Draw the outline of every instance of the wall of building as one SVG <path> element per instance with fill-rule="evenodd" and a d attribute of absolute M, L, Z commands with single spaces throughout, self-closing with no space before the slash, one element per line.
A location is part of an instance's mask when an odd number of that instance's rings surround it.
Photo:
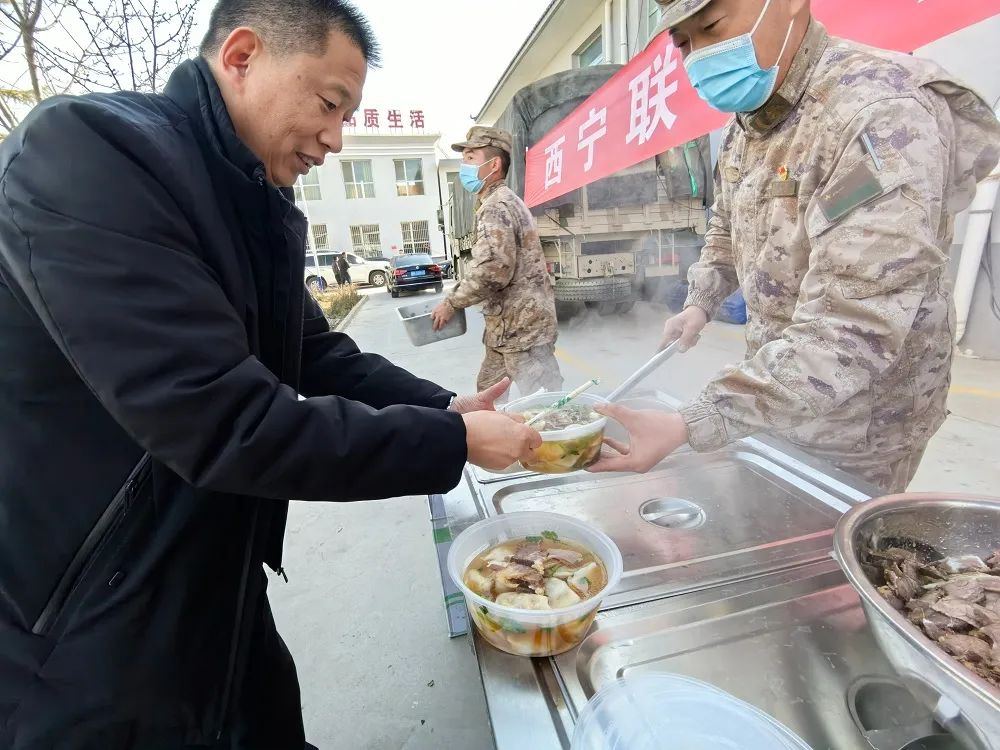
<path fill-rule="evenodd" d="M 445 255 L 445 245 L 437 221 L 437 212 L 440 207 L 436 146 L 438 136 L 346 135 L 343 151 L 339 155 L 328 157 L 323 166 L 318 168 L 322 199 L 308 200 L 303 207 L 311 224 L 326 224 L 329 240 L 329 252 L 353 251 L 350 229 L 351 225 L 374 224 L 379 225 L 381 251 L 388 258 L 403 252 L 402 222 L 426 221 L 432 255 Z M 371 160 L 375 197 L 348 199 L 341 163 L 348 160 Z M 421 159 L 424 194 L 415 196 L 398 196 L 396 187 L 395 159 Z"/>
<path fill-rule="evenodd" d="M 645 48 L 650 38 L 650 33 L 647 15 L 650 7 L 655 4 L 655 0 L 616 0 L 612 3 L 611 28 L 606 28 L 605 23 L 604 2 L 600 3 L 587 20 L 565 35 L 565 39 L 547 63 L 537 71 L 535 80 L 573 68 L 573 56 L 600 27 L 603 36 L 611 40 L 608 46 L 612 56 L 605 62 L 620 62 L 620 46 L 622 39 L 620 3 L 625 2 L 627 6 L 627 26 L 624 32 L 628 47 L 628 58 L 631 59 Z"/>
<path fill-rule="evenodd" d="M 1000 47 L 996 44 L 1000 36 L 1000 16 L 996 16 L 917 50 L 915 55 L 933 60 L 975 89 L 994 107 L 1000 99 Z M 959 350 L 970 355 L 1000 360 L 1000 319 L 994 314 L 993 305 L 1000 293 L 1000 203 L 994 211 L 991 235 L 992 241 L 985 253 L 996 270 L 996 286 L 992 290 L 987 274 L 981 271 L 977 283 L 965 336 L 959 344 Z M 956 218 L 954 242 L 951 259 L 952 274 L 956 271 L 967 224 L 967 216 L 963 213 Z"/>
<path fill-rule="evenodd" d="M 556 6 L 547 11 L 540 23 L 540 32 L 516 55 L 517 63 L 505 72 L 495 98 L 480 111 L 478 121 L 482 124 L 492 125 L 497 121 L 511 99 L 518 90 L 544 76 L 570 68 L 572 55 L 584 40 L 603 23 L 603 0 L 564 0 Z M 484 81 L 484 98 L 491 93 L 485 86 L 494 86 L 499 82 Z M 570 48 L 569 36 L 579 37 L 579 42 Z"/>
<path fill-rule="evenodd" d="M 608 30 L 604 28 L 604 7 L 601 3 L 586 21 L 571 32 L 566 40 L 545 66 L 539 70 L 534 81 L 573 68 L 573 58 L 576 53 L 598 29 L 602 29 L 602 34 L 607 34 Z M 612 28 L 611 35 L 612 39 L 616 38 Z M 615 50 L 614 45 L 611 50 Z"/>
<path fill-rule="evenodd" d="M 437 170 L 438 184 L 441 197 L 442 209 L 445 226 L 445 240 L 448 257 L 454 257 L 453 249 L 447 246 L 448 240 L 452 235 L 452 225 L 450 207 L 451 200 L 450 195 L 452 179 L 459 171 L 461 159 L 457 158 L 439 159 Z"/>

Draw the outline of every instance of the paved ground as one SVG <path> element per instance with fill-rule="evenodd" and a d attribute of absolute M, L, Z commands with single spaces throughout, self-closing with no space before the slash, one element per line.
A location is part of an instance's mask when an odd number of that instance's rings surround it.
<path fill-rule="evenodd" d="M 349 505 L 293 503 L 286 546 L 286 567 L 291 581 L 271 583 L 277 622 L 299 664 L 306 724 L 310 740 L 324 750 L 478 750 L 492 747 L 477 667 L 466 639 L 448 640 L 435 555 L 424 499 L 412 498 Z M 954 490 L 1000 494 L 1000 363 L 958 359 L 949 420 L 933 442 L 911 490 Z M 481 352 L 481 316 L 471 312 L 467 336 L 421 349 L 411 347 L 394 313 L 403 302 L 379 290 L 366 290 L 369 299 L 348 330 L 364 349 L 385 355 L 398 364 L 460 393 L 472 390 Z M 653 353 L 666 310 L 642 304 L 624 318 L 580 317 L 563 328 L 558 353 L 569 386 L 599 376 L 610 389 Z M 743 356 L 742 328 L 713 322 L 694 351 L 672 361 L 650 378 L 650 384 L 679 397 L 691 397 L 710 374 Z"/>

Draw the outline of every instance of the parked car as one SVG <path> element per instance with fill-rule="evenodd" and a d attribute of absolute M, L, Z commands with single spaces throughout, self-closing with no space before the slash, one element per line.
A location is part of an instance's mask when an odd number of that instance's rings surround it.
<path fill-rule="evenodd" d="M 364 258 L 352 253 L 346 253 L 351 283 L 380 287 L 385 286 L 391 273 L 389 260 L 382 258 Z M 306 283 L 313 291 L 321 291 L 329 287 L 337 286 L 333 264 L 320 266 L 307 266 L 305 276 Z"/>
<path fill-rule="evenodd" d="M 398 298 L 401 292 L 417 291 L 432 288 L 439 293 L 443 291 L 443 278 L 441 266 L 434 262 L 428 254 L 413 254 L 394 257 L 390 262 L 392 271 L 388 279 L 387 290 L 393 298 Z"/>
<path fill-rule="evenodd" d="M 442 274 L 445 279 L 450 279 L 454 277 L 454 268 L 452 260 L 443 256 L 441 257 L 434 257 L 433 259 L 442 269 Z"/>

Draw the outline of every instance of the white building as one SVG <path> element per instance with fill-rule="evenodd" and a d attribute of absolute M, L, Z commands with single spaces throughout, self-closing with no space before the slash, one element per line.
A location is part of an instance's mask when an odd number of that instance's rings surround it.
<path fill-rule="evenodd" d="M 445 243 L 438 224 L 438 214 L 441 204 L 436 145 L 439 134 L 345 134 L 342 153 L 329 156 L 324 164 L 300 179 L 295 187 L 296 201 L 309 219 L 312 257 L 307 259 L 307 265 L 332 265 L 334 254 L 344 251 L 371 258 L 382 256 L 389 258 L 404 253 L 429 253 L 436 256 L 445 255 Z"/>
<path fill-rule="evenodd" d="M 450 145 L 445 147 L 448 151 L 439 151 L 439 156 L 437 172 L 442 204 L 442 220 L 446 239 L 452 237 L 451 224 L 451 205 L 454 199 L 455 181 L 459 173 L 462 160 L 456 152 L 450 151 Z M 454 256 L 453 248 L 448 248 L 449 258 Z"/>
<path fill-rule="evenodd" d="M 476 118 L 481 124 L 494 124 L 518 90 L 544 77 L 567 70 L 606 63 L 626 63 L 646 47 L 660 21 L 660 7 L 652 0 L 555 0 L 548 7 L 491 92 Z"/>

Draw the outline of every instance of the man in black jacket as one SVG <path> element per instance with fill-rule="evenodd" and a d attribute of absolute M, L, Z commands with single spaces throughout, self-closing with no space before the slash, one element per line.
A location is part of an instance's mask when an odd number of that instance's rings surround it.
<path fill-rule="evenodd" d="M 489 409 L 502 389 L 461 399 L 374 356 L 361 353 L 348 337 L 332 332 L 302 285 L 307 222 L 290 200 L 293 181 L 340 148 L 342 127 L 359 103 L 367 68 L 378 56 L 367 22 L 350 6 L 337 0 L 222 0 L 215 9 L 200 58 L 179 66 L 162 97 L 125 93 L 46 100 L 0 146 L 0 747 L 16 750 L 171 750 L 198 747 L 280 750 L 305 748 L 295 665 L 273 625 L 263 564 L 280 573 L 287 499 L 347 501 L 446 491 L 456 485 L 466 461 L 499 469 L 538 446 L 538 433 Z"/>

